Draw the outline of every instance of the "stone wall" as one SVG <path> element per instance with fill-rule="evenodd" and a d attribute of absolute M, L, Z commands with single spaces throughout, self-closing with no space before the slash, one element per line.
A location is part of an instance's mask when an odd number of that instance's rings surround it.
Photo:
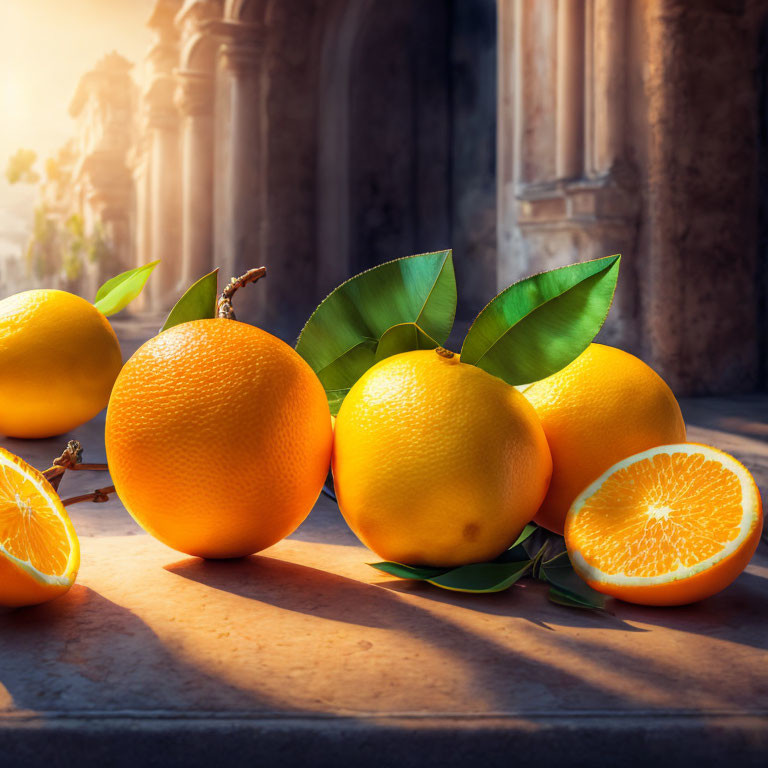
<path fill-rule="evenodd" d="M 576 260 L 621 252 L 624 256 L 617 300 L 601 338 L 640 354 L 682 394 L 750 391 L 759 386 L 765 353 L 761 341 L 759 309 L 765 294 L 759 275 L 765 252 L 758 253 L 758 34 L 768 12 L 765 0 L 691 2 L 683 0 L 499 0 L 502 24 L 501 77 L 500 282 L 504 284 L 526 273 Z"/>
<path fill-rule="evenodd" d="M 642 251 L 645 262 L 639 272 L 642 322 L 641 352 L 681 391 L 692 393 L 749 391 L 758 386 L 765 349 L 759 345 L 758 309 L 762 288 L 758 281 L 759 262 L 766 259 L 757 249 L 757 130 L 758 32 L 768 10 L 768 2 L 710 1 L 695 3 L 659 0 L 644 9 L 648 74 L 644 84 L 648 124 L 636 132 L 647 170 L 644 176 Z"/>
<path fill-rule="evenodd" d="M 497 290 L 532 272 L 619 252 L 624 256 L 617 298 L 601 339 L 640 354 L 683 394 L 750 390 L 764 386 L 765 252 L 757 244 L 768 228 L 758 229 L 759 172 L 768 155 L 759 145 L 760 35 L 768 15 L 768 0 L 223 0 L 158 0 L 149 23 L 156 38 L 148 58 L 152 75 L 142 101 L 144 128 L 134 153 L 136 264 L 162 256 L 165 266 L 144 309 L 162 312 L 189 282 L 217 265 L 223 278 L 264 262 L 271 272 L 241 314 L 291 339 L 323 295 L 355 272 L 388 259 L 453 245 L 460 286 L 460 318 L 468 321 Z"/>

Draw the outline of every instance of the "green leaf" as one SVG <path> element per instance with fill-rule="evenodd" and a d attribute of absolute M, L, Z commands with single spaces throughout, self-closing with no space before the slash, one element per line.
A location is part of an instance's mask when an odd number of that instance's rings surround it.
<path fill-rule="evenodd" d="M 216 314 L 217 286 L 217 268 L 192 284 L 173 307 L 161 329 L 162 332 L 176 325 L 194 320 L 214 318 Z"/>
<path fill-rule="evenodd" d="M 603 325 L 612 301 L 618 276 L 620 255 L 579 263 L 542 273 L 517 282 L 502 292 L 482 310 L 467 333 L 461 352 L 461 362 L 475 365 L 513 385 L 522 385 L 547 377 L 564 367 L 585 350 Z"/>
<path fill-rule="evenodd" d="M 420 580 L 424 580 L 436 577 L 445 573 L 446 569 L 410 566 L 387 561 L 386 562 L 368 563 L 371 567 L 399 578 Z"/>
<path fill-rule="evenodd" d="M 543 568 L 572 568 L 567 551 L 563 551 L 543 563 Z"/>
<path fill-rule="evenodd" d="M 110 316 L 120 311 L 124 308 L 140 294 L 150 275 L 160 261 L 158 260 L 122 273 L 105 282 L 97 291 L 94 306 L 106 316 Z"/>
<path fill-rule="evenodd" d="M 375 355 L 375 363 L 393 355 L 408 351 L 426 349 L 435 349 L 441 345 L 433 339 L 414 323 L 401 323 L 390 328 L 385 332 L 379 341 Z"/>
<path fill-rule="evenodd" d="M 493 562 L 472 564 L 451 569 L 410 566 L 392 562 L 369 563 L 371 567 L 399 578 L 426 581 L 434 585 L 447 590 L 474 593 L 487 593 L 503 591 L 511 586 L 526 574 L 531 564 L 530 560 L 503 563 Z"/>
<path fill-rule="evenodd" d="M 527 551 L 524 545 L 536 531 L 541 529 L 535 524 L 527 524 L 511 547 L 510 547 L 492 562 L 518 562 L 531 559 L 531 555 Z"/>
<path fill-rule="evenodd" d="M 524 528 L 520 534 L 517 539 L 512 545 L 510 549 L 522 544 L 539 529 L 538 525 L 532 523 L 528 523 Z"/>
<path fill-rule="evenodd" d="M 480 563 L 468 565 L 453 569 L 439 576 L 427 579 L 429 583 L 448 590 L 475 593 L 491 593 L 505 590 L 510 587 L 527 573 L 531 565 L 531 560 L 525 561 L 502 563 Z"/>
<path fill-rule="evenodd" d="M 305 324 L 295 348 L 318 375 L 327 392 L 334 391 L 336 402 L 340 392 L 350 389 L 360 376 L 377 361 L 377 351 L 382 338 L 390 328 L 406 323 L 417 325 L 421 332 L 441 345 L 445 343 L 452 328 L 456 309 L 456 287 L 451 251 L 447 250 L 399 259 L 385 263 L 351 278 L 333 291 L 320 305 Z M 397 331 L 392 339 L 401 341 Z"/>
<path fill-rule="evenodd" d="M 554 603 L 562 606 L 583 609 L 600 611 L 604 611 L 604 599 L 598 603 L 583 599 L 569 592 L 566 592 L 555 587 L 550 587 L 547 594 L 549 600 Z"/>
<path fill-rule="evenodd" d="M 332 415 L 336 416 L 344 399 L 348 393 L 350 388 L 344 388 L 346 389 L 334 390 L 326 390 L 326 395 L 331 413 Z"/>
<path fill-rule="evenodd" d="M 593 589 L 579 577 L 568 561 L 567 565 L 544 566 L 541 571 L 542 578 L 549 583 L 551 587 L 549 597 L 553 602 L 574 607 L 587 608 L 595 610 L 605 610 L 605 596 Z M 561 561 L 560 557 L 552 559 Z"/>

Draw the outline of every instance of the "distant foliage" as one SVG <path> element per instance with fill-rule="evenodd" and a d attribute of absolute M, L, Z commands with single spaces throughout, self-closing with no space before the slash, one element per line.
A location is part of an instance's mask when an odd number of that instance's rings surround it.
<path fill-rule="evenodd" d="M 57 273 L 60 265 L 60 250 L 61 246 L 59 233 L 55 220 L 49 217 L 47 208 L 43 205 L 36 207 L 34 215 L 33 233 L 26 254 L 27 271 L 39 280 Z"/>
<path fill-rule="evenodd" d="M 100 263 L 108 265 L 113 255 L 113 250 L 105 231 L 103 223 L 99 221 L 95 224 L 93 232 L 87 240 L 87 247 L 86 249 L 88 261 L 92 263 Z"/>
<path fill-rule="evenodd" d="M 34 184 L 40 181 L 40 175 L 34 168 L 37 158 L 37 154 L 34 150 L 21 148 L 16 153 L 9 158 L 6 168 L 5 174 L 7 181 L 11 184 L 23 183 Z"/>
<path fill-rule="evenodd" d="M 83 269 L 83 257 L 87 247 L 83 217 L 76 213 L 71 215 L 65 222 L 64 227 L 67 242 L 63 253 L 62 264 L 62 269 L 67 280 L 74 283 L 81 276 Z"/>
<path fill-rule="evenodd" d="M 63 179 L 61 165 L 55 158 L 50 157 L 46 160 L 45 167 L 46 178 L 52 182 L 59 182 Z"/>
<path fill-rule="evenodd" d="M 27 252 L 27 267 L 29 273 L 39 279 L 52 276 L 61 272 L 69 282 L 75 282 L 81 277 L 86 262 L 94 263 L 99 262 L 109 266 L 113 256 L 113 249 L 101 222 L 97 222 L 91 234 L 86 234 L 84 218 L 78 213 L 72 214 L 61 224 L 59 219 L 51 215 L 46 206 L 42 205 L 35 210 L 33 233 Z"/>

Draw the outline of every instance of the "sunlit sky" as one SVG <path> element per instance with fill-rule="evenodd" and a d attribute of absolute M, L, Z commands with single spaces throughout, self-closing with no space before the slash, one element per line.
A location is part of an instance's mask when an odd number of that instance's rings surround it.
<path fill-rule="evenodd" d="M 6 157 L 20 146 L 34 148 L 42 157 L 50 154 L 68 138 L 73 129 L 66 109 L 80 77 L 104 54 L 114 49 L 138 65 L 150 43 L 149 30 L 144 26 L 152 7 L 152 0 L 0 0 L 0 158 L 4 166 Z"/>
<path fill-rule="evenodd" d="M 0 0 L 0 246 L 6 233 L 26 231 L 31 223 L 31 209 L 34 199 L 33 190 L 23 185 L 8 186 L 3 174 L 9 156 L 21 147 L 30 148 L 39 153 L 38 170 L 42 169 L 45 158 L 51 155 L 72 135 L 74 126 L 67 109 L 80 77 L 106 53 L 115 50 L 136 64 L 134 76 L 140 76 L 142 59 L 150 43 L 150 33 L 145 24 L 153 5 L 153 0 Z M 0 248 L 0 256 L 11 246 Z"/>

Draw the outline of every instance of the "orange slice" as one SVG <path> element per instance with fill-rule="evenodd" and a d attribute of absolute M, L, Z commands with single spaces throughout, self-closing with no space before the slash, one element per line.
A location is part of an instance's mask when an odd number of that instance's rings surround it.
<path fill-rule="evenodd" d="M 746 468 L 730 455 L 709 446 L 688 443 L 656 447 L 616 463 L 576 498 L 567 515 L 565 533 L 567 549 L 576 572 L 596 590 L 629 602 L 650 605 L 680 605 L 703 599 L 727 587 L 747 565 L 758 544 L 762 528 L 762 505 L 756 483 Z"/>
<path fill-rule="evenodd" d="M 12 607 L 37 604 L 54 598 L 66 592 L 75 581 L 80 560 L 79 543 L 73 526 L 56 492 L 41 473 L 8 451 L 0 448 L 0 605 Z"/>

